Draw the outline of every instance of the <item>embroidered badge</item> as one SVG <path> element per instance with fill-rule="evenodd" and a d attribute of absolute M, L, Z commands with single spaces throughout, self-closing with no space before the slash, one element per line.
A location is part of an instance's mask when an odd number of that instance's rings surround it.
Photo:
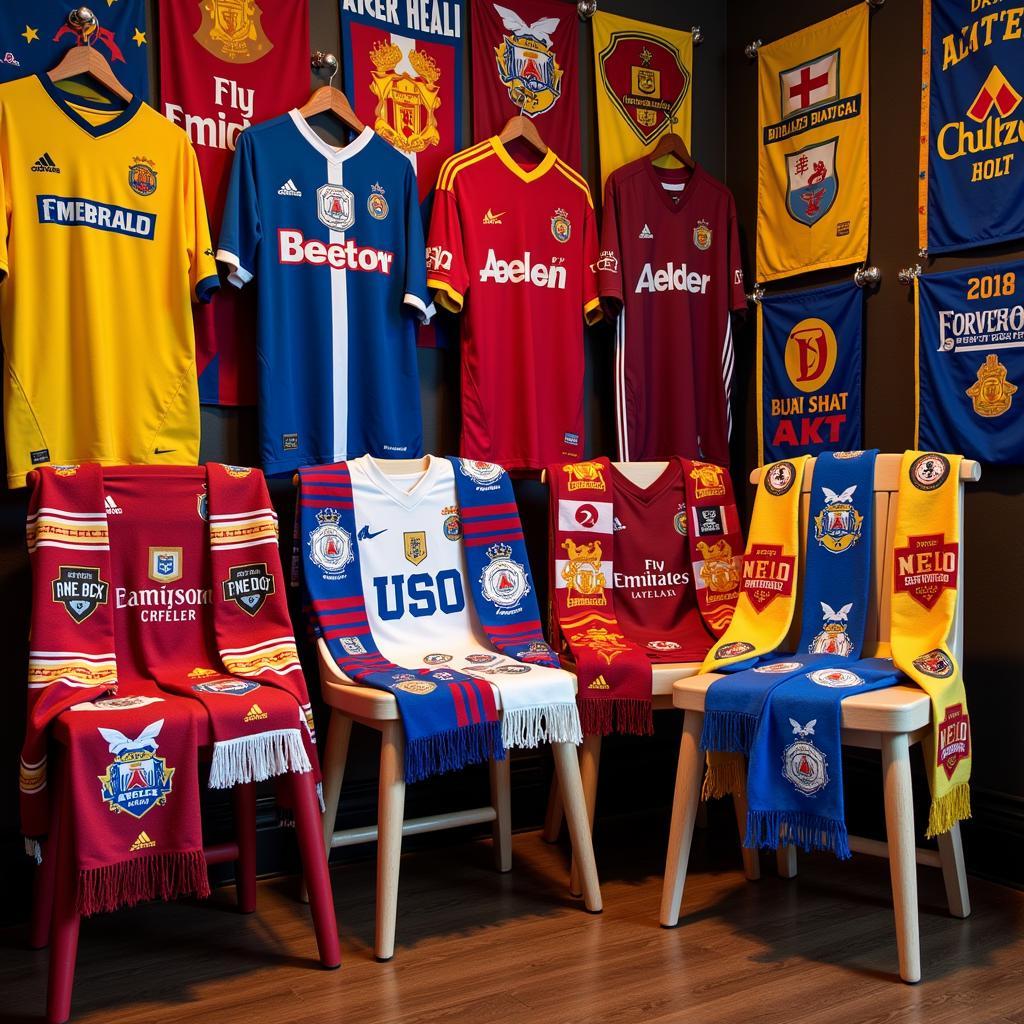
<path fill-rule="evenodd" d="M 136 818 L 141 818 L 154 807 L 165 803 L 172 790 L 172 780 L 175 769 L 167 766 L 166 759 L 155 755 L 158 746 L 156 739 L 164 723 L 162 719 L 147 725 L 136 738 L 131 739 L 117 729 L 98 727 L 99 733 L 108 744 L 114 759 L 107 767 L 106 772 L 98 778 L 101 784 L 101 797 L 113 813 L 127 813 Z"/>
<path fill-rule="evenodd" d="M 268 572 L 267 563 L 250 563 L 229 568 L 228 578 L 222 582 L 222 593 L 224 601 L 232 601 L 243 611 L 254 617 L 261 609 L 269 596 L 275 594 L 275 581 L 272 573 Z"/>
<path fill-rule="evenodd" d="M 431 653 L 424 656 L 422 660 L 426 664 L 442 664 L 450 662 L 453 658 L 453 655 L 442 653 Z"/>
<path fill-rule="evenodd" d="M 531 671 L 531 666 L 520 664 L 503 664 L 484 671 L 494 674 L 519 674 Z"/>
<path fill-rule="evenodd" d="M 721 540 L 710 546 L 703 541 L 697 541 L 697 547 L 702 559 L 694 567 L 704 586 L 710 593 L 705 596 L 709 604 L 732 599 L 735 595 L 741 577 L 731 547 L 725 540 Z"/>
<path fill-rule="evenodd" d="M 985 418 L 993 418 L 1001 416 L 1010 409 L 1013 395 L 1020 389 L 1007 379 L 1007 370 L 996 354 L 989 354 L 977 370 L 977 381 L 964 392 L 972 399 L 973 409 L 976 414 Z"/>
<path fill-rule="evenodd" d="M 378 184 L 374 184 L 371 188 L 371 192 L 367 201 L 367 210 L 374 219 L 379 220 L 383 220 L 388 216 L 389 208 L 384 193 L 384 188 Z"/>
<path fill-rule="evenodd" d="M 53 602 L 63 604 L 70 617 L 79 624 L 93 614 L 98 606 L 108 604 L 109 584 L 101 578 L 98 567 L 72 566 L 60 566 L 57 578 L 51 581 L 51 593 Z"/>
<path fill-rule="evenodd" d="M 567 607 L 592 606 L 602 606 L 607 603 L 604 591 L 606 580 L 602 568 L 602 554 L 601 543 L 597 540 L 582 544 L 576 544 L 570 537 L 561 544 L 569 556 L 562 566 L 560 576 L 568 591 L 567 598 Z"/>
<path fill-rule="evenodd" d="M 366 654 L 367 652 L 365 647 L 361 640 L 355 636 L 343 636 L 338 639 L 343 650 L 350 655 Z"/>
<path fill-rule="evenodd" d="M 854 508 L 852 501 L 857 485 L 852 485 L 839 494 L 829 488 L 822 487 L 825 505 L 814 518 L 815 528 L 815 537 L 820 546 L 833 553 L 840 553 L 850 548 L 860 539 L 863 525 L 863 515 Z"/>
<path fill-rule="evenodd" d="M 680 649 L 681 645 L 675 641 L 667 640 L 654 640 L 647 643 L 648 648 L 658 651 L 671 651 Z"/>
<path fill-rule="evenodd" d="M 726 659 L 738 657 L 755 651 L 755 645 L 751 643 L 742 641 L 734 641 L 722 644 L 715 650 L 714 656 L 719 659 Z"/>
<path fill-rule="evenodd" d="M 686 537 L 688 533 L 687 513 L 684 505 L 675 514 L 673 518 L 673 526 L 676 532 L 681 536 Z"/>
<path fill-rule="evenodd" d="M 695 500 L 701 500 L 713 497 L 720 497 L 725 495 L 726 489 L 723 479 L 725 471 L 722 467 L 710 463 L 699 461 L 693 461 L 689 476 L 696 482 L 695 491 Z"/>
<path fill-rule="evenodd" d="M 942 649 L 934 649 L 913 660 L 914 667 L 924 674 L 936 678 L 942 679 L 949 678 L 954 673 L 954 664 Z"/>
<path fill-rule="evenodd" d="M 932 452 L 919 456 L 911 465 L 909 472 L 910 480 L 916 488 L 925 491 L 931 491 L 936 489 L 944 483 L 950 472 L 950 462 L 944 455 Z"/>
<path fill-rule="evenodd" d="M 603 466 L 597 462 L 579 462 L 564 465 L 563 469 L 566 473 L 568 478 L 567 489 L 571 491 L 582 489 L 589 489 L 606 492 L 606 485 L 603 475 Z"/>
<path fill-rule="evenodd" d="M 409 531 L 403 533 L 404 552 L 406 560 L 414 565 L 418 565 L 424 561 L 427 555 L 426 531 Z"/>
<path fill-rule="evenodd" d="M 958 577 L 958 546 L 954 543 L 947 543 L 944 534 L 908 536 L 907 546 L 894 548 L 894 594 L 906 593 L 925 609 L 932 609 L 945 589 L 956 590 Z"/>
<path fill-rule="evenodd" d="M 959 703 L 947 707 L 942 721 L 939 726 L 937 749 L 937 766 L 941 766 L 947 775 L 947 779 L 951 779 L 959 763 L 970 756 L 970 736 L 969 717 L 963 705 Z"/>
<path fill-rule="evenodd" d="M 823 789 L 828 783 L 827 760 L 824 754 L 808 737 L 814 734 L 814 728 L 817 720 L 813 719 L 802 726 L 795 720 L 790 717 L 789 722 L 797 739 L 788 745 L 783 752 L 783 775 L 802 795 L 811 796 Z"/>
<path fill-rule="evenodd" d="M 556 241 L 562 243 L 566 243 L 570 239 L 571 233 L 571 223 L 567 211 L 560 208 L 555 210 L 555 213 L 551 220 L 551 232 Z"/>
<path fill-rule="evenodd" d="M 183 555 L 181 547 L 152 547 L 148 548 L 148 577 L 156 583 L 167 583 L 174 582 L 182 578 L 183 572 Z"/>
<path fill-rule="evenodd" d="M 465 656 L 465 661 L 474 664 L 482 664 L 487 663 L 496 659 L 496 655 L 486 654 L 473 654 Z"/>
<path fill-rule="evenodd" d="M 853 651 L 853 644 L 847 632 L 849 614 L 853 607 L 853 603 L 847 603 L 836 610 L 824 602 L 820 602 L 823 616 L 821 630 L 813 639 L 808 649 L 810 653 L 839 655 L 845 657 Z"/>
<path fill-rule="evenodd" d="M 442 527 L 445 538 L 452 542 L 456 542 L 462 538 L 462 531 L 460 511 L 457 506 L 447 506 L 441 511 L 445 518 Z"/>
<path fill-rule="evenodd" d="M 702 219 L 697 222 L 693 230 L 693 241 L 696 248 L 701 251 L 706 251 L 711 248 L 712 240 L 712 230 L 706 220 Z"/>
<path fill-rule="evenodd" d="M 204 488 L 204 491 L 196 495 L 196 508 L 198 516 L 204 521 L 209 521 L 208 499 L 208 495 Z"/>
<path fill-rule="evenodd" d="M 336 231 L 344 231 L 353 226 L 355 219 L 354 206 L 354 195 L 350 190 L 342 186 L 328 184 L 317 188 L 317 211 L 319 220 L 330 229 Z"/>
<path fill-rule="evenodd" d="M 134 163 L 129 165 L 128 178 L 129 185 L 134 192 L 140 196 L 147 197 L 153 194 L 157 187 L 157 175 L 154 164 L 145 157 L 134 157 Z"/>
<path fill-rule="evenodd" d="M 787 493 L 793 485 L 796 475 L 795 468 L 791 462 L 783 461 L 774 464 L 767 469 L 764 478 L 765 489 L 774 496 L 781 496 Z"/>
<path fill-rule="evenodd" d="M 196 692 L 236 696 L 241 696 L 252 692 L 260 687 L 260 683 L 250 680 L 233 678 L 229 679 L 225 678 L 203 683 L 193 684 L 192 689 Z"/>
<path fill-rule="evenodd" d="M 572 633 L 572 642 L 589 648 L 600 656 L 610 665 L 615 657 L 629 650 L 630 645 L 623 634 L 611 631 L 605 626 L 592 626 L 583 631 Z M 583 621 L 614 621 L 595 616 Z"/>
<path fill-rule="evenodd" d="M 501 477 L 503 470 L 501 466 L 484 461 L 459 458 L 459 466 L 463 474 L 479 485 L 486 485 L 493 484 Z"/>
<path fill-rule="evenodd" d="M 795 556 L 782 555 L 782 545 L 754 544 L 742 559 L 742 588 L 757 613 L 761 612 L 780 596 L 791 596 L 793 587 L 793 572 L 795 564 Z"/>
<path fill-rule="evenodd" d="M 754 671 L 759 673 L 768 674 L 782 674 L 794 671 L 803 667 L 802 662 L 792 661 L 780 662 L 754 667 Z"/>
<path fill-rule="evenodd" d="M 864 679 L 849 670 L 837 668 L 818 670 L 808 673 L 807 677 L 813 682 L 818 685 L 830 688 L 849 688 L 864 685 Z"/>
<path fill-rule="evenodd" d="M 437 688 L 437 684 L 427 680 L 412 680 L 404 680 L 396 684 L 395 688 L 414 695 L 426 695 L 434 692 Z"/>
<path fill-rule="evenodd" d="M 484 568 L 479 580 L 484 597 L 500 608 L 511 608 L 517 606 L 522 599 L 531 592 L 524 565 L 511 559 L 512 547 L 506 544 L 494 544 L 485 551 L 490 562 Z"/>
<path fill-rule="evenodd" d="M 325 579 L 339 579 L 344 577 L 346 568 L 354 559 L 353 545 L 350 533 L 339 525 L 340 513 L 331 508 L 326 508 L 316 514 L 318 526 L 311 531 L 307 541 L 310 560 L 321 569 Z"/>
<path fill-rule="evenodd" d="M 225 464 L 223 467 L 229 476 L 236 479 L 242 479 L 248 477 L 252 472 L 252 468 Z"/>

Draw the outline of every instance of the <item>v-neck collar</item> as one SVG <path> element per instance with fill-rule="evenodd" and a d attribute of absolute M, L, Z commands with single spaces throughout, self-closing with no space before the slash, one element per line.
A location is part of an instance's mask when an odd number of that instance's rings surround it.
<path fill-rule="evenodd" d="M 539 163 L 532 170 L 527 170 L 520 166 L 509 153 L 507 149 L 498 136 L 492 136 L 489 140 L 494 152 L 505 166 L 524 182 L 529 183 L 541 178 L 554 164 L 556 160 L 555 152 L 550 147 Z"/>
<path fill-rule="evenodd" d="M 132 120 L 142 105 L 141 97 L 135 94 L 131 101 L 113 117 L 109 121 L 96 125 L 92 124 L 73 108 L 77 106 L 108 112 L 114 109 L 111 104 L 67 93 L 52 82 L 47 74 L 41 73 L 36 76 L 38 82 L 54 103 L 69 119 L 93 137 L 98 138 L 117 130 Z"/>
<path fill-rule="evenodd" d="M 691 175 L 686 181 L 678 202 L 673 201 L 672 197 L 664 187 L 663 182 L 653 162 L 649 157 L 645 157 L 644 162 L 649 179 L 664 205 L 673 213 L 678 213 L 686 206 L 695 187 L 703 174 L 701 166 L 695 163 Z"/>
<path fill-rule="evenodd" d="M 659 497 L 678 480 L 681 470 L 680 462 L 674 458 L 668 460 L 668 464 L 665 468 L 648 486 L 644 487 L 635 482 L 613 464 L 611 464 L 614 486 L 627 492 L 637 500 L 646 505 L 650 504 Z"/>
<path fill-rule="evenodd" d="M 415 509 L 429 493 L 434 482 L 449 464 L 445 459 L 428 454 L 426 468 L 416 474 L 403 474 L 399 476 L 390 476 L 382 470 L 379 463 L 388 460 L 378 460 L 369 455 L 357 460 L 372 484 L 407 511 Z M 400 487 L 399 481 L 407 481 L 414 476 L 417 477 L 409 488 Z"/>
<path fill-rule="evenodd" d="M 330 163 L 339 164 L 361 152 L 376 134 L 368 125 L 361 132 L 344 147 L 336 147 L 329 144 L 318 135 L 295 107 L 288 112 L 295 127 L 308 143 L 325 157 Z"/>

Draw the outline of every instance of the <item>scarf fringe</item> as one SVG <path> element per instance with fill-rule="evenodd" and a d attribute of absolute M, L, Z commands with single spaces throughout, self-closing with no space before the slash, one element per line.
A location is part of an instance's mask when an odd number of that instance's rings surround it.
<path fill-rule="evenodd" d="M 606 736 L 612 733 L 646 736 L 653 734 L 653 711 L 651 701 L 642 699 L 621 699 L 581 698 L 578 703 L 582 732 L 587 735 L 595 735 Z"/>
<path fill-rule="evenodd" d="M 758 722 L 758 717 L 734 711 L 705 711 L 704 720 L 700 743 L 701 749 L 708 751 L 749 754 L 753 744 Z"/>
<path fill-rule="evenodd" d="M 732 794 L 744 792 L 746 784 L 745 762 L 739 755 L 721 754 L 720 756 L 709 758 L 701 795 L 702 800 L 716 799 Z"/>
<path fill-rule="evenodd" d="M 142 857 L 79 872 L 77 898 L 79 912 L 85 916 L 132 906 L 146 900 L 161 899 L 165 901 L 191 895 L 206 899 L 210 893 L 206 862 L 202 849 Z"/>
<path fill-rule="evenodd" d="M 292 772 L 306 773 L 312 769 L 298 729 L 283 729 L 214 743 L 209 782 L 210 789 L 227 789 L 239 784 L 263 781 L 272 777 Z"/>
<path fill-rule="evenodd" d="M 795 844 L 805 852 L 830 852 L 840 859 L 850 859 L 847 828 L 843 821 L 804 812 L 748 810 L 747 829 L 743 845 L 749 848 L 778 849 L 780 845 Z"/>
<path fill-rule="evenodd" d="M 40 840 L 27 837 L 24 837 L 24 847 L 26 855 L 34 859 L 35 863 L 38 865 L 42 864 L 43 859 L 42 848 L 42 844 Z"/>
<path fill-rule="evenodd" d="M 933 799 L 931 803 L 925 837 L 930 839 L 950 831 L 955 824 L 971 817 L 970 796 L 969 784 L 965 782 L 956 785 L 944 796 Z"/>
<path fill-rule="evenodd" d="M 405 751 L 405 780 L 409 783 L 417 782 L 437 774 L 458 770 L 468 765 L 484 762 L 491 758 L 504 759 L 505 753 L 499 721 L 477 723 L 429 735 L 411 741 L 407 739 Z"/>
<path fill-rule="evenodd" d="M 568 742 L 578 746 L 583 738 L 579 711 L 575 701 L 569 702 L 504 710 L 501 725 L 502 740 L 506 748 L 533 748 L 545 742 L 554 743 Z"/>

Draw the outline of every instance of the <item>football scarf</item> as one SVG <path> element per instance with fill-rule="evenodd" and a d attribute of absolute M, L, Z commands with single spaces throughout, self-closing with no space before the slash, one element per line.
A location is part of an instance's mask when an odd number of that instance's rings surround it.
<path fill-rule="evenodd" d="M 85 914 L 151 899 L 207 893 L 198 802 L 197 737 L 212 736 L 210 786 L 225 787 L 295 771 L 317 770 L 308 699 L 288 619 L 276 537 L 276 520 L 260 473 L 236 467 L 115 469 L 86 465 L 51 467 L 37 471 L 27 530 L 34 577 L 28 713 L 21 776 L 23 830 L 36 851 L 48 824 L 46 748 L 50 728 L 59 728 L 66 751 L 78 870 L 77 904 Z M 161 545 L 149 545 L 156 523 Z"/>
<path fill-rule="evenodd" d="M 607 735 L 612 732 L 646 735 L 653 731 L 651 700 L 652 677 L 651 658 L 621 624 L 615 610 L 615 567 L 614 554 L 615 512 L 614 479 L 608 459 L 602 458 L 585 463 L 556 464 L 547 468 L 550 491 L 551 589 L 559 626 L 576 662 L 580 716 L 584 734 Z M 742 542 L 738 534 L 726 526 L 738 522 L 729 474 L 720 466 L 680 459 L 688 501 L 682 514 L 694 562 L 698 604 L 707 630 L 700 630 L 707 644 L 726 626 L 736 600 L 738 576 L 731 551 Z M 692 650 L 696 639 L 681 627 L 674 646 Z M 702 538 L 717 537 L 712 545 Z"/>
<path fill-rule="evenodd" d="M 932 796 L 926 835 L 930 837 L 948 831 L 955 823 L 970 816 L 969 782 L 972 759 L 969 715 L 960 667 L 951 649 L 956 626 L 960 542 L 961 538 L 959 473 L 962 456 L 910 451 L 903 455 L 895 527 L 891 621 L 891 647 L 894 664 L 928 694 L 932 705 L 933 734 L 923 744 Z"/>
<path fill-rule="evenodd" d="M 923 31 L 919 192 L 919 247 L 930 255 L 1024 238 L 1024 134 L 1010 127 L 1019 123 L 1019 106 L 1024 85 L 1020 70 L 1020 34 L 1017 7 L 1007 7 L 992 21 L 988 7 L 974 0 L 923 0 Z"/>
<path fill-rule="evenodd" d="M 862 261 L 867 257 L 869 209 L 868 144 L 868 7 L 860 3 L 830 18 L 760 48 L 757 54 L 759 105 L 759 145 L 756 277 L 761 282 Z"/>
<path fill-rule="evenodd" d="M 651 151 L 664 132 L 676 132 L 690 147 L 693 62 L 693 38 L 691 32 L 654 25 L 598 10 L 592 17 L 597 111 L 602 193 L 608 176 L 620 166 Z"/>
<path fill-rule="evenodd" d="M 303 103 L 309 94 L 309 0 L 277 0 L 273 3 L 239 3 L 228 0 L 164 0 L 159 6 L 160 80 L 160 112 L 188 133 L 197 155 L 213 238 L 219 237 L 232 156 L 238 134 L 250 125 L 261 123 Z M 200 401 L 207 404 L 256 405 L 255 299 L 252 290 L 229 288 L 225 283 L 207 304 L 193 306 L 199 374 Z"/>
<path fill-rule="evenodd" d="M 916 303 L 916 446 L 926 450 L 963 452 L 986 463 L 1024 465 L 1024 396 L 1016 395 L 1024 376 L 1024 346 L 1019 333 L 1020 311 L 1024 303 L 1024 262 L 1018 261 L 924 275 L 914 279 Z"/>
<path fill-rule="evenodd" d="M 572 168 L 581 166 L 578 89 L 578 17 L 574 7 L 560 0 L 506 0 L 505 5 L 482 0 L 471 4 L 474 141 L 479 142 L 500 133 L 509 118 L 520 113 L 532 119 L 543 137 L 559 140 L 559 153 Z"/>

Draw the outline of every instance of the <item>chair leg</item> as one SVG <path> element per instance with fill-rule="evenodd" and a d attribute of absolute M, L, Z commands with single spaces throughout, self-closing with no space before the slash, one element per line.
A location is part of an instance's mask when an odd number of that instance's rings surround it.
<path fill-rule="evenodd" d="M 747 830 L 748 801 L 744 785 L 742 792 L 733 793 L 733 804 L 739 835 L 744 873 L 747 881 L 755 881 L 760 879 L 760 861 L 758 849 L 745 847 L 744 842 Z"/>
<path fill-rule="evenodd" d="M 904 733 L 883 734 L 881 741 L 885 812 L 896 929 L 900 978 L 909 983 L 919 982 L 921 976 L 914 821 L 908 736 Z"/>
<path fill-rule="evenodd" d="M 246 914 L 255 912 L 256 906 L 256 798 L 255 783 L 235 785 L 232 791 L 236 837 L 239 853 L 236 865 L 236 892 L 239 911 Z"/>
<path fill-rule="evenodd" d="M 51 930 L 46 1020 L 49 1024 L 64 1024 L 70 1016 L 72 992 L 80 924 L 76 898 L 76 873 L 74 858 L 73 820 L 71 810 L 70 786 L 63 778 L 59 783 L 60 816 L 62 821 L 57 844 L 52 853 L 55 859 L 55 881 Z M 59 771 L 66 770 L 63 764 Z"/>
<path fill-rule="evenodd" d="M 971 912 L 971 906 L 966 874 L 960 826 L 958 822 L 949 832 L 938 836 L 938 847 L 949 908 L 951 915 L 960 918 L 967 918 Z"/>
<path fill-rule="evenodd" d="M 503 873 L 511 870 L 512 862 L 510 769 L 510 759 L 507 753 L 505 758 L 499 759 L 491 758 L 489 764 L 491 804 L 497 814 L 492 829 L 496 870 Z"/>
<path fill-rule="evenodd" d="M 585 735 L 579 753 L 580 773 L 590 828 L 592 833 L 595 816 L 599 769 L 602 744 L 602 737 L 598 735 Z M 573 857 L 570 874 L 570 893 L 575 896 L 581 895 L 579 873 L 575 859 Z"/>
<path fill-rule="evenodd" d="M 673 800 L 670 832 L 660 911 L 660 922 L 663 927 L 674 927 L 678 922 L 702 780 L 704 758 L 699 746 L 704 717 L 702 712 L 685 711 L 684 720 Z"/>
<path fill-rule="evenodd" d="M 575 746 L 569 743 L 552 743 L 552 749 L 572 845 L 573 855 L 579 866 L 580 878 L 586 909 L 594 914 L 603 909 L 590 828 L 580 774 L 579 763 Z"/>
<path fill-rule="evenodd" d="M 776 851 L 776 861 L 778 876 L 789 879 L 796 877 L 798 872 L 797 863 L 797 850 L 795 846 L 791 844 L 785 844 L 778 847 Z"/>
<path fill-rule="evenodd" d="M 61 823 L 61 811 L 59 791 L 55 790 L 51 795 L 50 821 L 47 838 L 43 843 L 43 860 L 35 869 L 32 911 L 28 941 L 29 948 L 40 949 L 47 947 L 50 940 L 50 930 L 53 913 L 55 886 Z M 60 770 L 55 764 L 50 766 L 51 771 Z"/>
<path fill-rule="evenodd" d="M 340 966 L 340 949 L 333 897 L 322 841 L 319 807 L 312 772 L 290 774 L 291 789 L 296 831 L 303 871 L 309 890 L 310 907 L 321 963 L 325 968 L 332 969 Z"/>
<path fill-rule="evenodd" d="M 404 760 L 404 735 L 401 721 L 386 723 L 382 731 L 378 809 L 378 844 L 375 954 L 379 961 L 389 961 L 394 954 L 405 793 Z"/>
<path fill-rule="evenodd" d="M 561 795 L 559 788 L 557 772 L 552 778 L 542 835 L 542 839 L 548 843 L 554 843 L 558 841 L 561 830 L 563 818 L 563 811 Z"/>

